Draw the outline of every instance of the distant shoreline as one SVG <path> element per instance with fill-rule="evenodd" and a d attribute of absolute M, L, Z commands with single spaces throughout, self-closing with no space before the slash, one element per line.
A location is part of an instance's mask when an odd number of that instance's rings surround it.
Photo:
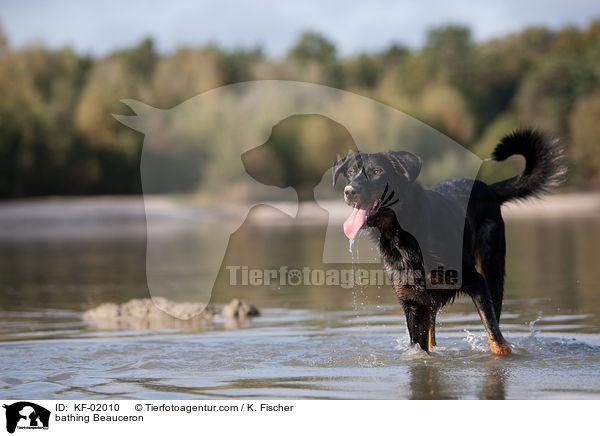
<path fill-rule="evenodd" d="M 504 218 L 508 220 L 512 219 L 527 218 L 558 218 L 591 217 L 600 217 L 600 192 L 588 192 L 584 193 L 575 193 L 550 195 L 544 196 L 538 199 L 531 199 L 519 202 L 508 203 L 502 207 L 502 213 Z"/>
<path fill-rule="evenodd" d="M 137 196 L 102 196 L 98 197 L 55 197 L 22 199 L 0 202 L 0 237 L 34 236 L 38 234 L 51 234 L 55 236 L 85 233 L 102 233 L 129 231 L 145 231 L 146 209 L 154 225 L 200 225 L 225 220 L 231 215 L 246 214 L 253 205 L 219 206 L 196 202 L 193 197 L 148 196 L 144 198 Z M 522 219 L 549 219 L 585 217 L 600 218 L 600 192 L 549 195 L 541 198 L 506 204 L 501 208 L 506 221 Z M 275 225 L 288 224 L 290 216 L 296 215 L 297 205 L 293 203 L 271 202 L 270 206 L 254 209 L 252 222 L 258 225 Z M 302 212 L 294 220 L 294 224 L 313 224 L 323 217 L 322 210 L 311 204 L 302 204 Z M 348 207 L 340 201 L 329 201 L 320 203 L 329 210 L 331 220 L 342 223 L 348 216 Z M 281 211 L 285 211 L 289 215 L 283 215 Z"/>

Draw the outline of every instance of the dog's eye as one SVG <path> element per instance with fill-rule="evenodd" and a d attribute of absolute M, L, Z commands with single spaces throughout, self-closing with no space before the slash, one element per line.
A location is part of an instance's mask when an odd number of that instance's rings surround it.
<path fill-rule="evenodd" d="M 383 174 L 383 170 L 381 168 L 377 168 L 373 170 L 373 174 L 378 176 L 379 175 Z"/>

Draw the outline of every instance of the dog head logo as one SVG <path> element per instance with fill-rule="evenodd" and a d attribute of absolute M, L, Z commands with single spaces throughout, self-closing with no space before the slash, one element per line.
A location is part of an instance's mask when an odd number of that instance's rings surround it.
<path fill-rule="evenodd" d="M 34 403 L 22 401 L 23 402 L 17 402 L 10 405 L 4 405 L 6 417 L 6 428 L 9 433 L 14 433 L 16 429 L 48 429 L 50 416 L 51 412 L 43 407 Z"/>
<path fill-rule="evenodd" d="M 203 233 L 186 236 L 167 226 L 164 210 L 154 210 L 153 202 L 145 202 L 147 226 L 147 254 L 146 258 L 148 287 L 152 296 L 193 295 L 197 302 L 208 302 L 227 251 L 230 235 L 242 226 L 249 214 L 259 205 L 266 205 L 293 220 L 298 218 L 304 203 L 310 203 L 327 212 L 322 255 L 322 263 L 346 264 L 353 262 L 354 252 L 367 253 L 360 258 L 361 263 L 380 263 L 379 257 L 371 255 L 373 245 L 368 239 L 358 237 L 358 231 L 375 218 L 374 212 L 394 212 L 399 219 L 405 219 L 401 186 L 419 181 L 430 186 L 447 177 L 475 178 L 482 162 L 478 157 L 436 130 L 393 108 L 352 93 L 316 84 L 286 81 L 256 81 L 229 85 L 206 92 L 170 109 L 157 109 L 135 100 L 123 100 L 136 115 L 114 115 L 120 122 L 145 134 L 141 158 L 141 178 L 144 195 L 193 189 L 201 197 L 217 198 L 222 209 L 218 219 Z M 464 219 L 448 220 L 448 214 L 432 216 L 429 223 L 405 223 L 420 245 L 428 247 L 450 234 L 461 238 L 468 197 L 455 199 L 457 204 L 452 210 Z M 326 124 L 333 134 L 319 142 L 315 139 L 311 150 L 297 149 L 294 140 L 281 141 L 294 134 L 293 123 L 308 116 L 316 117 L 314 139 Z M 462 256 L 453 239 L 449 244 L 434 244 L 447 247 L 446 252 L 436 251 L 424 259 L 427 269 L 453 267 Z M 199 227 L 202 220 L 191 212 L 168 217 L 178 223 L 178 229 Z M 340 210 L 347 211 L 350 216 L 345 225 L 346 235 L 355 241 L 353 253 L 340 245 L 342 233 Z M 347 210 L 341 192 L 345 185 L 358 189 Z M 332 188 L 331 181 L 334 174 L 345 183 Z M 374 185 L 362 183 L 367 179 L 382 181 Z M 392 150 L 377 158 L 373 154 Z M 245 250 L 250 259 L 254 250 Z M 447 233 L 448 226 L 459 227 Z M 349 152 L 347 158 L 336 158 Z M 191 266 L 183 271 L 183 264 Z M 280 259 L 273 259 L 275 266 Z"/>

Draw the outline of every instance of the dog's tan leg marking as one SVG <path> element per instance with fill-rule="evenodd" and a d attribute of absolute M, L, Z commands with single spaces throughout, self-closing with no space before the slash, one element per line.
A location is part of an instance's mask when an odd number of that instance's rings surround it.
<path fill-rule="evenodd" d="M 483 273 L 481 258 L 479 251 L 476 250 L 473 255 L 475 263 L 476 270 L 485 278 L 485 276 Z"/>
<path fill-rule="evenodd" d="M 434 334 L 435 334 L 434 330 L 434 326 L 430 326 L 429 328 L 428 335 L 428 348 L 430 349 L 437 344 L 435 344 L 435 339 Z"/>
<path fill-rule="evenodd" d="M 488 342 L 490 346 L 491 353 L 495 355 L 501 355 L 506 356 L 511 354 L 512 353 L 510 347 L 506 341 L 500 342 L 495 341 L 488 335 Z"/>
<path fill-rule="evenodd" d="M 436 345 L 435 332 L 436 314 L 435 310 L 430 313 L 429 327 L 428 334 L 428 344 L 430 349 L 434 346 Z"/>

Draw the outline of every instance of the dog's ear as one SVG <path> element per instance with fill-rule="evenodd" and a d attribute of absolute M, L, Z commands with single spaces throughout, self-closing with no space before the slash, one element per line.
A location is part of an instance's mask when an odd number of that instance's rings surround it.
<path fill-rule="evenodd" d="M 344 157 L 340 157 L 338 154 L 338 157 L 332 166 L 333 180 L 332 184 L 335 186 L 337 180 L 340 174 L 341 173 L 346 171 L 350 162 L 350 155 Z"/>
<path fill-rule="evenodd" d="M 409 152 L 405 151 L 389 151 L 388 154 L 393 167 L 401 175 L 402 175 L 408 179 L 409 183 L 411 183 L 419 176 L 422 166 L 422 161 L 420 157 Z"/>

